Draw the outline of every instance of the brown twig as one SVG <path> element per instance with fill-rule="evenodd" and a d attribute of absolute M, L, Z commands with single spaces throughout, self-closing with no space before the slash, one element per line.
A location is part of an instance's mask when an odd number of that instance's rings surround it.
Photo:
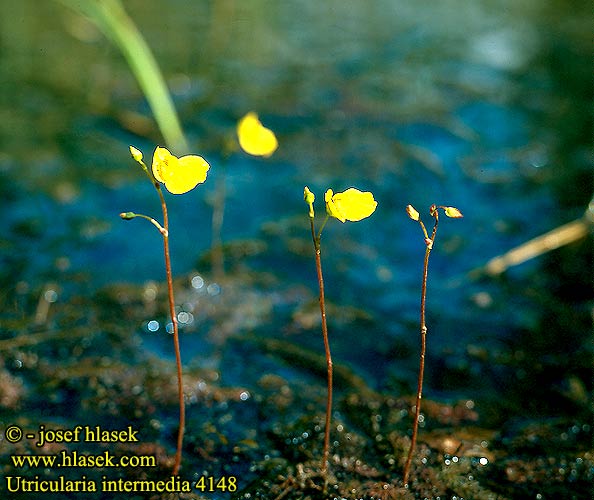
<path fill-rule="evenodd" d="M 565 245 L 586 237 L 591 230 L 593 222 L 586 217 L 584 217 L 558 227 L 546 233 L 527 241 L 503 254 L 491 259 L 482 267 L 471 272 L 471 276 L 479 276 L 484 273 L 490 276 L 496 276 L 503 273 L 510 267 L 515 266 Z"/>

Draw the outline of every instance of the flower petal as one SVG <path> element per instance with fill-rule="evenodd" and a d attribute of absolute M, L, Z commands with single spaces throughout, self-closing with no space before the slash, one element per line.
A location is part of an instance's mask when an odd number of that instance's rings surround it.
<path fill-rule="evenodd" d="M 210 167 L 204 158 L 194 155 L 190 155 L 178 158 L 173 155 L 165 148 L 157 147 L 153 157 L 152 171 L 156 180 L 164 184 L 167 190 L 173 194 L 183 194 L 193 189 L 196 185 L 205 181 Z"/>
<path fill-rule="evenodd" d="M 278 142 L 274 133 L 269 129 L 263 126 L 259 119 L 257 114 L 253 112 L 248 112 L 239 122 L 237 128 L 238 139 L 241 147 L 244 151 L 251 155 L 268 157 L 278 148 Z"/>
<path fill-rule="evenodd" d="M 325 194 L 326 210 L 329 215 L 336 218 L 344 223 L 346 220 L 344 213 L 340 210 L 339 206 L 335 203 L 334 196 L 332 189 L 328 189 Z"/>
<path fill-rule="evenodd" d="M 337 193 L 332 196 L 332 200 L 334 207 L 329 214 L 344 222 L 344 220 L 354 221 L 358 221 L 370 216 L 375 211 L 377 204 L 371 192 L 362 192 L 355 188 L 350 188 L 341 193 Z M 334 213 L 339 214 L 338 218 Z"/>
<path fill-rule="evenodd" d="M 188 155 L 178 159 L 175 170 L 168 178 L 165 183 L 166 188 L 173 194 L 183 194 L 195 188 L 198 184 L 202 183 L 206 180 L 208 171 L 210 167 L 204 158 L 194 155 Z"/>
<path fill-rule="evenodd" d="M 175 167 L 175 163 L 177 163 L 177 158 L 170 153 L 166 148 L 157 147 L 154 152 L 152 166 L 152 172 L 156 180 L 162 183 L 165 183 L 168 176 Z"/>

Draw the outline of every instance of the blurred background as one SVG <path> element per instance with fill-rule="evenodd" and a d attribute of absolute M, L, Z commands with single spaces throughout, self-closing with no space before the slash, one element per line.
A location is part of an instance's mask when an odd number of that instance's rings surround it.
<path fill-rule="evenodd" d="M 203 155 L 212 166 L 206 183 L 184 196 L 168 195 L 173 266 L 177 279 L 184 363 L 212 370 L 217 387 L 243 387 L 249 396 L 257 394 L 263 372 L 281 376 L 288 384 L 309 379 L 322 391 L 325 379 L 300 366 L 300 352 L 322 354 L 314 260 L 302 187 L 314 190 L 320 215 L 324 190 L 341 191 L 352 186 L 373 192 L 379 205 L 372 217 L 355 224 L 330 221 L 321 239 L 333 358 L 373 389 L 400 397 L 414 394 L 418 356 L 418 313 L 424 241 L 418 225 L 409 220 L 404 209 L 410 202 L 430 222 L 428 207 L 433 203 L 456 206 L 465 214 L 463 220 L 442 219 L 429 269 L 426 397 L 441 401 L 471 400 L 485 427 L 498 428 L 516 418 L 576 418 L 575 440 L 590 432 L 592 247 L 587 213 L 593 190 L 591 156 L 592 107 L 591 14 L 587 2 L 480 1 L 249 1 L 126 0 L 122 3 L 154 53 L 169 88 L 193 154 Z M 127 150 L 132 143 L 150 160 L 154 146 L 165 144 L 145 98 L 120 51 L 73 2 L 1 1 L 0 26 L 0 186 L 3 227 L 0 237 L 2 378 L 19 389 L 0 401 L 5 420 L 18 409 L 55 417 L 74 405 L 78 418 L 88 418 L 85 393 L 50 394 L 62 386 L 35 388 L 32 376 L 45 363 L 79 368 L 76 376 L 87 380 L 80 359 L 115 359 L 108 333 L 122 327 L 136 342 L 121 360 L 131 366 L 152 356 L 168 361 L 173 359 L 162 296 L 164 275 L 160 235 L 145 221 L 122 221 L 117 214 L 129 210 L 160 218 L 159 198 Z M 238 152 L 226 158 L 221 152 L 238 119 L 252 109 L 278 136 L 280 147 L 270 159 L 257 159 Z M 579 219 L 574 242 L 490 275 L 484 267 L 490 260 L 542 234 Z M 226 273 L 215 277 L 210 264 L 213 204 L 224 177 L 226 191 L 223 227 Z M 86 327 L 90 333 L 51 348 L 35 334 L 62 337 Z M 174 405 L 167 425 L 176 425 Z M 34 397 L 51 394 L 45 403 Z"/>

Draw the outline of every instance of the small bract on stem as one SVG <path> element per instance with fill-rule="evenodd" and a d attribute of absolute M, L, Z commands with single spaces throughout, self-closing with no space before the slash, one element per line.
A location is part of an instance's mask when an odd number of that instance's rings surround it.
<path fill-rule="evenodd" d="M 326 316 L 324 281 L 323 277 L 321 259 L 321 234 L 330 217 L 336 218 L 342 222 L 348 221 L 358 221 L 370 216 L 375 211 L 377 204 L 371 192 L 362 192 L 354 188 L 349 189 L 342 193 L 334 193 L 330 188 L 325 192 L 326 212 L 324 219 L 318 231 L 316 233 L 314 208 L 315 194 L 306 186 L 304 192 L 304 200 L 309 206 L 308 216 L 310 221 L 311 234 L 313 243 L 319 291 L 319 298 L 322 332 L 327 368 L 327 394 L 323 454 L 322 458 L 321 471 L 325 481 L 324 489 L 327 489 L 327 477 L 331 419 L 333 390 L 333 366 L 330 348 Z"/>
<path fill-rule="evenodd" d="M 447 217 L 454 218 L 459 218 L 463 217 L 462 213 L 455 207 L 450 207 L 431 205 L 429 212 L 434 219 L 434 225 L 430 236 L 418 212 L 411 204 L 405 208 L 410 219 L 419 223 L 423 233 L 425 245 L 425 252 L 423 268 L 420 308 L 420 330 L 421 344 L 419 368 L 413 428 L 410 447 L 404 469 L 403 476 L 403 482 L 405 486 L 408 484 L 411 463 L 416 444 L 421 407 L 425 360 L 427 328 L 425 319 L 427 282 L 428 278 L 428 266 L 430 253 L 433 248 L 437 232 L 439 220 L 439 210 L 442 209 Z"/>
<path fill-rule="evenodd" d="M 120 217 L 125 220 L 130 220 L 138 217 L 147 220 L 158 229 L 163 238 L 165 267 L 168 292 L 168 299 L 169 311 L 172 323 L 178 387 L 179 415 L 179 424 L 175 460 L 173 470 L 173 475 L 178 475 L 181 464 L 183 439 L 185 427 L 185 403 L 183 389 L 182 370 L 178 323 L 175 311 L 175 304 L 169 244 L 169 220 L 166 202 L 161 187 L 161 182 L 172 194 L 184 194 L 206 180 L 209 164 L 200 156 L 189 155 L 178 158 L 173 155 L 165 148 L 157 147 L 154 152 L 152 166 L 150 172 L 143 160 L 142 152 L 130 145 L 131 155 L 140 165 L 157 191 L 162 209 L 163 224 L 146 215 L 132 212 L 121 212 Z"/>

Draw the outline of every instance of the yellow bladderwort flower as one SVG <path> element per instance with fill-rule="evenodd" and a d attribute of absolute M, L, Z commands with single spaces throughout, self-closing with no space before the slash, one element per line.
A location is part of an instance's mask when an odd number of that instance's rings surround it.
<path fill-rule="evenodd" d="M 237 134 L 240 146 L 246 152 L 251 155 L 269 157 L 278 148 L 278 142 L 274 133 L 269 129 L 263 126 L 255 112 L 249 112 L 238 122 L 237 129 Z"/>
<path fill-rule="evenodd" d="M 166 148 L 158 147 L 154 151 L 152 166 L 152 172 L 156 180 L 164 184 L 168 191 L 174 194 L 182 194 L 188 192 L 198 185 L 206 180 L 207 174 L 210 167 L 204 158 L 194 155 L 185 156 L 178 158 L 170 153 Z"/>
<path fill-rule="evenodd" d="M 173 475 L 177 476 L 180 466 L 182 457 L 183 439 L 185 428 L 185 405 L 181 356 L 179 341 L 179 330 L 175 307 L 169 240 L 170 240 L 167 204 L 161 186 L 161 182 L 172 194 L 183 194 L 193 189 L 196 185 L 205 181 L 210 166 L 201 156 L 189 155 L 179 158 L 171 154 L 166 148 L 158 147 L 154 150 L 151 172 L 143 161 L 143 152 L 131 145 L 129 149 L 132 157 L 143 169 L 157 193 L 160 200 L 163 217 L 163 225 L 152 217 L 142 214 L 138 214 L 130 211 L 120 213 L 120 217 L 125 220 L 130 220 L 136 218 L 143 218 L 155 226 L 162 235 L 167 284 L 169 311 L 171 321 L 177 371 L 179 411 L 179 421 L 176 453 L 173 469 Z"/>
<path fill-rule="evenodd" d="M 325 192 L 326 214 L 320 228 L 316 232 L 314 207 L 315 195 L 306 185 L 304 191 L 304 201 L 309 205 L 309 218 L 315 258 L 318 281 L 320 310 L 321 316 L 322 330 L 327 368 L 327 389 L 326 412 L 324 431 L 324 438 L 321 471 L 327 485 L 328 460 L 330 445 L 330 429 L 331 425 L 333 381 L 332 374 L 332 362 L 326 317 L 325 295 L 321 259 L 321 237 L 324 227 L 331 216 L 343 222 L 348 221 L 358 221 L 370 216 L 375 211 L 377 204 L 371 192 L 362 192 L 354 188 L 350 188 L 343 192 L 335 194 L 330 188 Z"/>
<path fill-rule="evenodd" d="M 358 221 L 370 216 L 375 211 L 377 204 L 371 192 L 362 192 L 354 188 L 350 188 L 343 192 L 334 194 L 331 189 L 328 189 L 325 194 L 326 209 L 328 214 L 344 223 L 346 220 L 351 221 Z"/>

